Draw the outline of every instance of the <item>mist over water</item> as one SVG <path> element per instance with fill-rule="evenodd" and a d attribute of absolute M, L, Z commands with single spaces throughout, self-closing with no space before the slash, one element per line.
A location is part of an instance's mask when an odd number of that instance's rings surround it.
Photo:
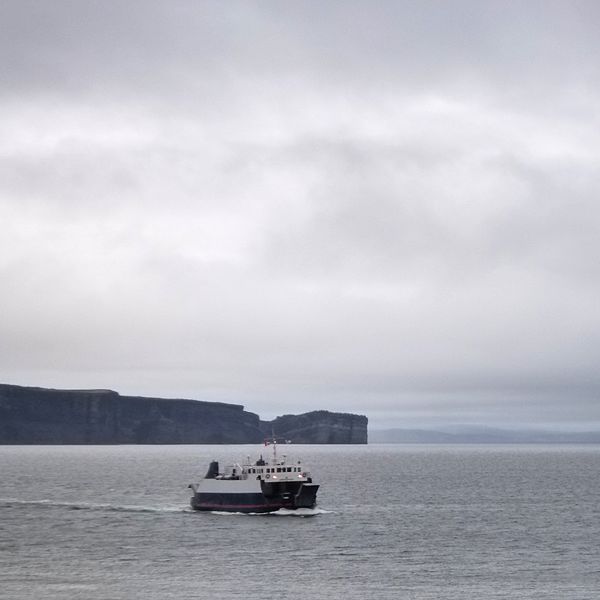
<path fill-rule="evenodd" d="M 320 486 L 317 509 L 300 514 L 250 515 L 190 511 L 188 483 L 202 476 L 210 459 L 225 461 L 256 455 L 256 447 L 222 446 L 0 447 L 0 598 L 9 600 L 144 599 L 182 598 L 215 599 L 277 597 L 411 599 L 540 598 L 561 600 L 595 597 L 600 585 L 598 537 L 600 533 L 600 446 L 450 446 L 373 445 L 356 447 L 326 446 L 290 446 L 289 453 L 306 460 Z"/>

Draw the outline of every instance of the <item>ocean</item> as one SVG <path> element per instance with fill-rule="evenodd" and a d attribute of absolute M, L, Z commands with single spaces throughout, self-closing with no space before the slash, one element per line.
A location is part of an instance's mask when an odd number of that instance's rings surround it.
<path fill-rule="evenodd" d="M 202 513 L 190 511 L 187 484 L 203 476 L 211 459 L 239 461 L 264 449 L 251 446 L 0 446 L 0 596 L 1 600 L 250 599 L 445 599 L 595 599 L 600 597 L 600 446 L 379 445 L 359 446 L 285 446 L 286 453 L 307 463 L 320 486 L 317 509 L 296 514 L 255 515 Z"/>

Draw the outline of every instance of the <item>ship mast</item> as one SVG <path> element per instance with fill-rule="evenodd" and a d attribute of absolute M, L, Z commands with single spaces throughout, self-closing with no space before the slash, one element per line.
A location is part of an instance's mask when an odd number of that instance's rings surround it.
<path fill-rule="evenodd" d="M 273 449 L 273 455 L 271 464 L 273 464 L 273 465 L 277 464 L 277 440 L 274 434 L 274 432 L 272 432 L 272 436 L 269 438 L 265 438 L 264 442 L 265 446 L 272 445 Z"/>
<path fill-rule="evenodd" d="M 273 446 L 273 460 L 272 464 L 277 464 L 277 440 L 274 433 L 274 427 L 272 427 L 272 431 L 271 442 Z"/>

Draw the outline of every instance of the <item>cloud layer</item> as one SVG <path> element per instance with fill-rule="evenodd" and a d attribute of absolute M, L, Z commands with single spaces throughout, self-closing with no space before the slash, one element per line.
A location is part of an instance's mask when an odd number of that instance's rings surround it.
<path fill-rule="evenodd" d="M 63 387 L 110 387 L 122 392 L 243 402 L 264 416 L 320 408 L 366 412 L 374 425 L 473 422 L 581 427 L 600 424 L 599 194 L 599 45 L 594 25 L 600 17 L 596 2 L 406 2 L 374 3 L 60 2 L 8 2 L 0 7 L 0 217 L 0 378 L 6 382 Z"/>

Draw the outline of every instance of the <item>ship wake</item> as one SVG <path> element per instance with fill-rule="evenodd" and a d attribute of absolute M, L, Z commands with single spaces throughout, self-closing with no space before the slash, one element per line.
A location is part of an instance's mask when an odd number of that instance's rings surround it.
<path fill-rule="evenodd" d="M 193 512 L 190 507 L 173 505 L 169 506 L 151 506 L 129 505 L 122 505 L 107 503 L 73 502 L 56 501 L 45 499 L 32 501 L 28 501 L 12 499 L 0 499 L 0 508 L 16 508 L 37 507 L 43 509 L 61 508 L 69 510 L 94 511 L 115 512 L 146 513 L 180 513 Z"/>
<path fill-rule="evenodd" d="M 283 517 L 311 517 L 324 514 L 331 514 L 334 512 L 319 508 L 308 508 L 288 509 L 282 508 L 276 511 L 265 513 L 266 512 L 256 513 L 221 511 L 210 511 L 210 514 L 222 516 L 249 516 L 272 517 L 276 516 Z"/>

